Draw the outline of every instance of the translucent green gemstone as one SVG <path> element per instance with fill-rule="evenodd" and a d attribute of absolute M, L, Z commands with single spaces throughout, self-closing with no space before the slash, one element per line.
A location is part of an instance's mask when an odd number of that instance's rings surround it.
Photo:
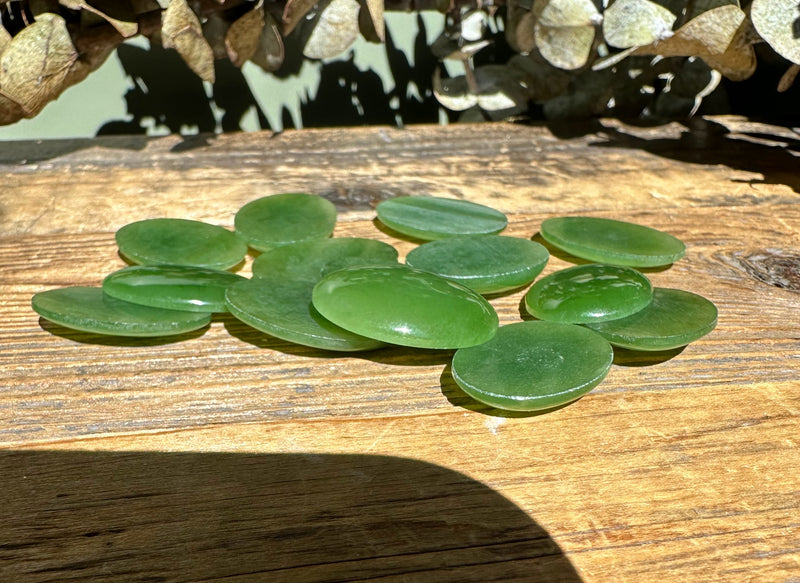
<path fill-rule="evenodd" d="M 628 316 L 645 308 L 652 301 L 652 285 L 644 275 L 632 268 L 598 264 L 585 264 L 557 271 L 537 281 L 525 295 L 525 307 L 530 314 L 542 320 L 571 323 L 583 323 L 613 320 Z"/>
<path fill-rule="evenodd" d="M 434 240 L 457 235 L 480 234 L 496 234 L 507 227 L 507 217 L 502 213 L 486 206 L 462 200 L 433 197 L 404 196 L 382 201 L 377 205 L 376 212 L 381 222 L 397 232 L 413 237 L 425 240 Z"/>
<path fill-rule="evenodd" d="M 184 265 L 217 269 L 228 269 L 240 263 L 247 253 L 247 244 L 234 233 L 222 227 L 197 221 L 171 218 L 141 220 L 127 225 L 117 231 L 116 240 L 121 254 L 134 263 L 152 265 Z"/>
<path fill-rule="evenodd" d="M 255 277 L 269 276 L 282 277 L 298 280 L 317 282 L 328 273 L 348 266 L 379 265 L 396 264 L 398 255 L 396 248 L 377 240 L 358 238 L 328 238 L 277 247 L 264 253 L 255 259 L 252 266 L 252 272 Z"/>
<path fill-rule="evenodd" d="M 696 294 L 681 290 L 655 287 L 653 291 L 653 300 L 646 308 L 630 316 L 612 321 L 586 324 L 586 326 L 598 332 L 614 345 L 635 350 L 645 350 L 649 351 L 666 350 L 684 346 L 711 332 L 717 324 L 717 309 L 712 302 Z"/>
<path fill-rule="evenodd" d="M 76 287 L 54 289 L 35 294 L 32 299 L 32 308 L 41 316 L 57 324 L 78 330 L 101 334 L 136 337 L 150 337 L 180 334 L 200 329 L 210 323 L 211 315 L 207 313 L 197 313 L 144 306 L 127 302 L 108 296 L 98 287 Z"/>
<path fill-rule="evenodd" d="M 228 289 L 226 296 L 230 312 L 241 321 L 263 332 L 290 342 L 325 350 L 348 351 L 370 350 L 383 346 L 382 342 L 350 332 L 332 323 L 320 315 L 312 304 L 312 292 L 315 281 L 287 279 L 282 276 L 267 275 L 262 277 L 237 283 Z"/>
<path fill-rule="evenodd" d="M 498 324 L 498 317 L 492 306 L 477 292 L 428 272 L 399 265 L 380 267 L 352 267 L 332 272 L 320 281 L 313 290 L 313 304 L 321 314 L 333 322 L 355 333 L 390 343 L 423 348 L 445 349 L 476 345 L 486 341 L 494 335 Z"/>
<path fill-rule="evenodd" d="M 452 237 L 426 243 L 412 250 L 406 257 L 406 265 L 431 272 L 464 285 L 482 294 L 502 292 L 529 284 L 544 268 L 550 255 L 545 247 L 531 240 L 497 235 L 472 235 Z"/>
<path fill-rule="evenodd" d="M 142 305 L 177 310 L 199 312 L 226 312 L 225 291 L 232 284 L 246 278 L 226 271 L 186 266 L 151 266 L 131 266 L 110 274 L 103 280 L 103 289 L 106 294 L 115 298 Z"/>
<path fill-rule="evenodd" d="M 486 343 L 456 351 L 452 363 L 452 375 L 457 384 L 471 397 L 490 406 L 508 410 L 527 411 L 550 409 L 572 402 L 587 393 L 603 380 L 611 367 L 613 356 L 611 345 L 600 335 L 593 331 L 576 325 L 553 322 L 531 321 L 501 326 L 494 337 Z"/>
<path fill-rule="evenodd" d="M 330 236 L 335 226 L 337 213 L 334 205 L 329 201 L 321 197 L 304 193 L 286 193 L 259 198 L 246 204 L 236 213 L 234 222 L 236 231 L 255 249 L 263 251 L 279 246 L 308 240 L 323 239 Z"/>
<path fill-rule="evenodd" d="M 546 219 L 541 226 L 541 235 L 546 241 L 575 256 L 589 261 L 636 267 L 650 267 L 671 264 L 685 255 L 685 245 L 680 240 L 664 232 L 638 224 L 604 218 L 584 217 L 561 217 Z"/>

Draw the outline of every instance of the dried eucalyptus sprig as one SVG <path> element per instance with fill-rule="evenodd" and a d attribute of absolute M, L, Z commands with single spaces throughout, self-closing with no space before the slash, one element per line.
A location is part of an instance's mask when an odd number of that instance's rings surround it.
<path fill-rule="evenodd" d="M 290 34 L 306 59 L 326 59 L 347 51 L 359 36 L 376 43 L 385 40 L 384 10 L 438 10 L 446 15 L 446 30 L 429 48 L 441 61 L 456 59 L 464 65 L 464 76 L 434 78 L 434 94 L 444 107 L 456 111 L 481 111 L 484 118 L 495 119 L 524 112 L 531 103 L 539 103 L 549 117 L 599 114 L 694 113 L 722 79 L 743 80 L 752 75 L 758 65 L 753 45 L 763 41 L 788 61 L 786 73 L 776 89 L 787 90 L 800 70 L 800 0 L 495 0 L 170 0 L 0 0 L 0 125 L 36 116 L 44 106 L 99 67 L 123 40 L 140 35 L 176 51 L 200 78 L 213 84 L 216 60 L 227 59 L 239 68 L 249 60 L 268 72 L 278 71 L 286 55 L 285 41 Z M 487 62 L 482 54 L 509 54 L 495 49 L 502 42 L 517 54 L 504 62 Z"/>

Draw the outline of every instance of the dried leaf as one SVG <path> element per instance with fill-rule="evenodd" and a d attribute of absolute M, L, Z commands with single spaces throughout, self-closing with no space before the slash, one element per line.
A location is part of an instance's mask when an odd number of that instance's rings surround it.
<path fill-rule="evenodd" d="M 51 13 L 42 13 L 37 16 L 37 20 L 22 30 L 14 37 L 0 56 L 0 94 L 18 105 L 26 117 L 32 117 L 39 113 L 48 102 L 56 98 L 65 87 L 70 70 L 77 61 L 78 54 L 73 44 L 64 20 L 61 16 Z"/>
<path fill-rule="evenodd" d="M 477 105 L 478 101 L 477 96 L 469 92 L 469 86 L 465 76 L 442 79 L 438 67 L 434 73 L 432 86 L 434 95 L 442 106 L 452 111 L 465 111 Z"/>
<path fill-rule="evenodd" d="M 536 45 L 541 55 L 553 65 L 561 69 L 570 70 L 579 69 L 587 63 L 594 42 L 595 30 L 594 26 L 576 26 L 556 27 L 546 26 L 537 21 L 534 29 Z"/>
<path fill-rule="evenodd" d="M 58 0 L 60 4 L 72 10 L 85 10 L 99 16 L 110 24 L 125 38 L 129 38 L 138 34 L 138 23 L 136 20 L 136 13 L 128 9 L 127 3 L 113 2 L 96 2 L 90 3 L 85 0 Z"/>
<path fill-rule="evenodd" d="M 745 19 L 736 34 L 730 46 L 723 55 L 706 55 L 701 57 L 709 66 L 718 71 L 725 77 L 734 81 L 742 81 L 753 75 L 757 66 L 757 60 L 755 51 L 752 45 L 754 33 L 750 19 Z"/>
<path fill-rule="evenodd" d="M 565 27 L 579 27 L 600 24 L 602 18 L 592 0 L 536 0 L 533 7 L 533 11 L 536 15 L 538 23 L 543 26 L 556 28 Z"/>
<path fill-rule="evenodd" d="M 366 0 L 366 5 L 371 21 L 373 28 L 379 41 L 383 42 L 385 38 L 384 4 L 384 0 Z"/>
<path fill-rule="evenodd" d="M 0 54 L 4 51 L 7 45 L 11 42 L 12 38 L 11 34 L 4 27 L 0 25 Z"/>
<path fill-rule="evenodd" d="M 473 10 L 463 16 L 460 23 L 460 35 L 463 40 L 469 42 L 475 42 L 483 39 L 486 19 L 486 14 L 480 10 Z"/>
<path fill-rule="evenodd" d="M 322 10 L 303 50 L 304 56 L 314 59 L 322 59 L 329 58 L 339 55 L 350 47 L 358 37 L 359 31 L 358 19 L 359 7 L 357 0 L 332 0 Z"/>
<path fill-rule="evenodd" d="M 800 3 L 796 0 L 753 0 L 751 7 L 751 18 L 757 32 L 777 53 L 793 63 L 800 64 Z"/>
<path fill-rule="evenodd" d="M 580 68 L 585 65 L 588 60 L 594 41 L 596 25 L 603 21 L 592 0 L 536 0 L 533 6 L 533 12 L 537 18 L 534 27 L 535 44 L 541 54 L 548 62 L 561 69 L 572 70 Z"/>
<path fill-rule="evenodd" d="M 744 12 L 735 5 L 726 5 L 704 12 L 681 27 L 669 38 L 643 47 L 634 54 L 657 54 L 663 56 L 699 56 L 704 58 L 708 55 L 722 55 L 728 50 L 745 18 Z"/>
<path fill-rule="evenodd" d="M 250 60 L 267 72 L 276 71 L 280 68 L 284 60 L 284 44 L 277 23 L 270 13 L 265 13 L 265 23 L 260 35 L 258 47 Z"/>
<path fill-rule="evenodd" d="M 792 64 L 782 76 L 777 87 L 777 91 L 782 93 L 788 91 L 794 83 L 797 77 L 800 72 L 800 65 Z"/>
<path fill-rule="evenodd" d="M 723 6 L 732 5 L 740 8 L 740 4 L 738 0 L 695 0 L 687 6 L 687 12 L 685 15 L 686 22 L 707 11 Z"/>
<path fill-rule="evenodd" d="M 205 81 L 213 83 L 215 79 L 213 50 L 203 35 L 201 24 L 197 16 L 190 8 L 185 0 L 172 0 L 163 15 L 162 28 L 163 47 L 176 49 L 183 59 L 194 72 Z"/>
<path fill-rule="evenodd" d="M 519 52 L 524 53 L 530 53 L 536 48 L 535 29 L 536 15 L 532 12 L 526 12 L 520 19 L 516 28 L 516 41 Z"/>
<path fill-rule="evenodd" d="M 479 88 L 477 96 L 477 103 L 482 110 L 490 112 L 504 112 L 506 116 L 526 111 L 529 98 L 523 75 L 520 71 L 505 65 L 486 65 L 475 69 L 475 78 Z"/>
<path fill-rule="evenodd" d="M 319 0 L 287 0 L 284 8 L 283 17 L 283 33 L 285 36 L 289 35 L 317 4 Z"/>
<path fill-rule="evenodd" d="M 259 46 L 260 37 L 265 24 L 263 7 L 259 4 L 232 23 L 226 34 L 225 43 L 229 59 L 236 67 L 240 67 L 255 54 Z"/>
<path fill-rule="evenodd" d="M 647 45 L 672 36 L 672 28 L 676 19 L 676 15 L 656 3 L 649 0 L 618 0 L 604 12 L 603 33 L 606 41 L 610 46 L 623 49 L 635 46 Z"/>

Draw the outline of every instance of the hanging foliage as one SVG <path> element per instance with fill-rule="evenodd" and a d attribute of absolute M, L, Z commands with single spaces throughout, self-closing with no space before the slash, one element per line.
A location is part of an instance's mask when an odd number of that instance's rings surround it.
<path fill-rule="evenodd" d="M 51 101 L 99 67 L 123 40 L 141 35 L 177 53 L 203 82 L 214 83 L 216 62 L 225 58 L 238 68 L 251 61 L 268 73 L 278 71 L 284 63 L 288 36 L 306 59 L 328 59 L 346 52 L 360 35 L 370 42 L 385 42 L 384 11 L 435 9 L 445 14 L 445 32 L 428 47 L 439 60 L 461 61 L 465 74 L 449 78 L 438 71 L 433 81 L 434 94 L 445 109 L 478 113 L 488 120 L 523 113 L 535 102 L 551 117 L 604 114 L 637 115 L 665 112 L 693 114 L 724 77 L 740 81 L 752 76 L 758 64 L 754 44 L 765 43 L 786 60 L 786 72 L 776 90 L 788 90 L 800 71 L 800 0 L 454 0 L 172 0 L 0 0 L 0 125 L 35 116 Z M 503 51 L 486 51 L 502 42 L 516 55 L 504 62 L 487 61 L 482 54 L 509 54 Z"/>

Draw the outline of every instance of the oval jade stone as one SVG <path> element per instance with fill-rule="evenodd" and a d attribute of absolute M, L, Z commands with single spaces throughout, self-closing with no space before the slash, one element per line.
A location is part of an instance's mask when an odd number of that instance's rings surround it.
<path fill-rule="evenodd" d="M 143 220 L 126 225 L 118 230 L 115 236 L 121 254 L 134 263 L 153 265 L 184 265 L 217 269 L 228 269 L 242 262 L 247 252 L 247 244 L 234 233 L 222 227 L 192 220 L 169 218 Z"/>
<path fill-rule="evenodd" d="M 115 298 L 142 305 L 177 310 L 199 312 L 226 312 L 225 289 L 236 282 L 247 278 L 226 271 L 186 266 L 158 266 L 140 265 L 125 268 L 108 275 L 104 280 L 102 285 L 104 293 Z"/>
<path fill-rule="evenodd" d="M 262 252 L 278 246 L 309 240 L 326 238 L 331 235 L 335 226 L 337 214 L 335 206 L 329 201 L 321 197 L 305 193 L 285 193 L 259 198 L 246 204 L 236 213 L 234 221 L 236 232 L 245 239 L 252 248 Z"/>
<path fill-rule="evenodd" d="M 377 205 L 376 210 L 379 220 L 388 227 L 402 234 L 425 240 L 434 240 L 457 235 L 480 234 L 496 234 L 507 227 L 507 217 L 501 212 L 486 206 L 462 200 L 436 197 L 418 196 L 405 196 L 382 201 Z"/>
<path fill-rule="evenodd" d="M 613 348 L 599 333 L 577 325 L 542 321 L 529 321 L 516 323 L 500 327 L 494 337 L 484 344 L 456 351 L 452 363 L 452 375 L 457 384 L 469 395 L 475 399 L 496 408 L 519 411 L 530 411 L 550 409 L 572 402 L 590 391 L 604 379 L 613 363 Z"/>
<path fill-rule="evenodd" d="M 390 343 L 423 348 L 445 349 L 476 345 L 486 341 L 494 335 L 498 325 L 498 317 L 492 306 L 477 292 L 428 272 L 397 264 L 397 266 L 351 267 L 332 272 L 321 280 L 315 287 L 312 294 L 313 304 L 322 315 L 336 324 L 355 333 Z"/>
<path fill-rule="evenodd" d="M 32 306 L 35 312 L 46 319 L 63 326 L 78 330 L 100 334 L 135 337 L 153 337 L 185 333 L 205 327 L 210 323 L 211 317 L 210 313 L 198 313 L 165 309 L 139 305 L 114 298 L 105 294 L 101 287 L 88 287 L 77 286 L 54 289 L 35 294 L 32 299 Z"/>
<path fill-rule="evenodd" d="M 585 264 L 557 271 L 535 282 L 525 297 L 525 307 L 530 314 L 542 320 L 570 323 L 583 323 L 613 320 L 628 316 L 646 307 L 652 301 L 652 285 L 644 275 L 632 268 L 598 264 Z"/>
<path fill-rule="evenodd" d="M 326 350 L 345 351 L 361 351 L 370 350 L 383 346 L 383 342 L 356 334 L 334 324 L 322 316 L 312 305 L 312 292 L 316 281 L 297 279 L 287 279 L 281 276 L 269 275 L 235 284 L 227 290 L 226 299 L 230 311 L 237 319 L 269 335 L 298 344 Z"/>
<path fill-rule="evenodd" d="M 252 272 L 255 277 L 271 276 L 317 282 L 328 273 L 348 266 L 379 265 L 396 264 L 398 256 L 397 250 L 389 244 L 376 240 L 360 238 L 329 238 L 292 244 L 274 248 L 258 256 L 252 264 Z"/>
<path fill-rule="evenodd" d="M 604 218 L 586 217 L 559 217 L 547 219 L 541 224 L 541 235 L 549 243 L 577 257 L 595 262 L 636 267 L 652 267 L 670 264 L 684 256 L 686 248 L 683 242 L 669 234 L 649 227 L 628 222 Z"/>
<path fill-rule="evenodd" d="M 482 294 L 497 293 L 517 288 L 529 284 L 544 269 L 549 257 L 547 249 L 542 245 L 531 240 L 497 235 L 474 235 L 470 236 L 457 236 L 425 243 L 409 252 L 406 258 L 406 265 L 431 272 L 464 285 Z"/>
<path fill-rule="evenodd" d="M 646 308 L 630 316 L 612 321 L 586 324 L 586 326 L 596 331 L 614 345 L 629 349 L 648 351 L 667 350 L 687 345 L 712 331 L 716 325 L 718 312 L 716 306 L 710 301 L 696 294 L 682 290 L 655 287 L 653 291 L 653 300 Z"/>

